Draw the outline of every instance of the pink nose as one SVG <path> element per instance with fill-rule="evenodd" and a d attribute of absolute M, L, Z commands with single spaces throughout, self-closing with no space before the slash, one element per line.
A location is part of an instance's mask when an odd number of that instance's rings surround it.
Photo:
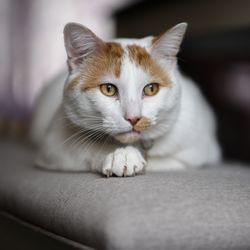
<path fill-rule="evenodd" d="M 126 118 L 126 121 L 127 119 L 130 123 L 130 124 L 134 126 L 140 119 L 140 117 L 132 117 L 130 118 Z"/>

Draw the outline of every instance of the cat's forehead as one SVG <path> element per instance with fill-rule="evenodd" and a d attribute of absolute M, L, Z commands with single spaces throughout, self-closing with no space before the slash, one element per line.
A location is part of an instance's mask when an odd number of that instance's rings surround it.
<path fill-rule="evenodd" d="M 112 40 L 112 42 L 115 42 L 119 44 L 120 44 L 125 50 L 128 45 L 136 45 L 142 47 L 144 47 L 148 52 L 152 44 L 152 40 L 155 38 L 153 36 L 149 36 L 144 38 L 138 39 L 122 38 L 120 38 Z"/>
<path fill-rule="evenodd" d="M 86 60 L 78 78 L 73 79 L 68 85 L 68 89 L 72 89 L 79 82 L 79 78 L 85 80 L 81 86 L 82 90 L 90 89 L 98 87 L 103 80 L 109 80 L 108 76 L 114 76 L 118 81 L 123 76 L 122 72 L 126 72 L 126 75 L 129 75 L 133 81 L 137 81 L 135 78 L 141 77 L 142 73 L 150 75 L 153 80 L 164 86 L 168 86 L 170 82 L 169 77 L 151 56 L 150 51 L 152 44 L 153 37 L 148 37 L 141 39 L 116 39 L 105 43 L 100 51 L 94 56 Z"/>
<path fill-rule="evenodd" d="M 117 39 L 113 41 L 113 46 L 119 48 L 122 52 L 120 56 L 122 58 L 120 66 L 121 67 L 120 72 L 125 72 L 126 78 L 127 80 L 127 75 L 129 75 L 133 78 L 134 77 L 141 77 L 142 73 L 143 72 L 149 75 L 149 77 L 159 83 L 160 85 L 167 86 L 171 83 L 168 75 L 159 65 L 151 55 L 151 51 L 154 39 L 155 38 L 151 36 L 140 39 Z M 137 68 L 133 68 L 133 64 Z M 132 69 L 129 71 L 128 69 Z M 127 66 L 132 65 L 129 67 Z"/>
<path fill-rule="evenodd" d="M 106 42 L 106 46 L 105 53 L 106 51 L 106 56 L 112 58 L 113 63 L 115 63 L 117 69 L 118 65 L 121 67 L 125 65 L 125 64 L 132 63 L 136 64 L 137 66 L 141 66 L 145 68 L 145 65 L 151 62 L 150 49 L 151 51 L 153 37 L 144 37 L 146 38 L 139 39 L 135 39 L 121 38 Z M 116 77 L 119 77 L 118 71 L 116 70 Z M 117 60 L 121 62 L 117 65 Z M 130 60 L 125 60 L 125 59 L 129 59 Z"/>

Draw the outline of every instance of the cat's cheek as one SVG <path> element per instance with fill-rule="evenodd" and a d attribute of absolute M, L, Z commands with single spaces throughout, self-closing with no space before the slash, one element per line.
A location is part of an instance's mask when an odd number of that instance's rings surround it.
<path fill-rule="evenodd" d="M 151 122 L 152 126 L 153 125 L 157 115 L 160 109 L 163 105 L 161 101 L 160 103 L 155 97 L 153 101 L 153 99 L 144 101 L 142 108 L 142 115 L 143 117 L 147 117 Z"/>
<path fill-rule="evenodd" d="M 117 130 L 117 126 L 118 128 L 122 127 L 126 127 L 126 124 L 124 124 L 122 113 L 119 100 L 116 99 L 118 98 L 112 97 L 108 97 L 102 94 L 99 90 L 100 89 L 94 89 L 96 90 L 91 90 L 91 91 L 88 96 L 92 110 L 93 114 L 99 116 L 103 121 L 103 126 L 109 130 Z"/>
<path fill-rule="evenodd" d="M 93 109 L 97 111 L 101 111 L 102 114 L 104 109 L 105 108 L 109 106 L 109 100 L 102 94 L 101 94 L 99 89 L 98 88 L 94 88 L 94 89 L 89 90 L 87 94 L 88 98 Z"/>

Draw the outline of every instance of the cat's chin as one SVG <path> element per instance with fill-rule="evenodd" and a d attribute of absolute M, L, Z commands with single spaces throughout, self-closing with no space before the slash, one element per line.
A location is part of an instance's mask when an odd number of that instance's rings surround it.
<path fill-rule="evenodd" d="M 140 133 L 132 131 L 130 132 L 122 133 L 115 135 L 114 136 L 115 139 L 120 142 L 126 144 L 132 144 L 139 140 L 140 138 Z"/>

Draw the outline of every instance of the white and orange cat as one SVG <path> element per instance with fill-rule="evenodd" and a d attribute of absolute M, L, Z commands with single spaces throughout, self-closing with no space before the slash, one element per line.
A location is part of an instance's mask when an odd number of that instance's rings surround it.
<path fill-rule="evenodd" d="M 220 149 L 215 135 L 216 129 L 214 116 L 209 106 L 198 89 L 192 81 L 182 75 L 178 69 L 176 56 L 188 24 L 182 22 L 158 37 L 148 37 L 140 39 L 117 39 L 110 42 L 103 41 L 87 28 L 79 24 L 70 23 L 65 26 L 64 32 L 65 46 L 67 51 L 69 72 L 66 81 L 55 81 L 41 96 L 32 131 L 34 139 L 41 142 L 41 148 L 37 161 L 37 165 L 44 168 L 68 171 L 81 170 L 97 171 L 107 176 L 132 176 L 145 170 L 154 171 L 177 170 L 200 167 L 205 164 L 212 164 L 220 160 Z"/>

